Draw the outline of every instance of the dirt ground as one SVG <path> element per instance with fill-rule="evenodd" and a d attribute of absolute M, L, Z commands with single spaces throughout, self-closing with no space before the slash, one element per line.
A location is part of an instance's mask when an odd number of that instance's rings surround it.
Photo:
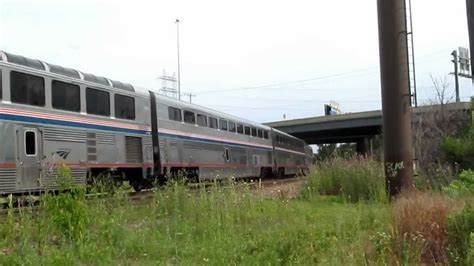
<path fill-rule="evenodd" d="M 276 180 L 272 182 L 267 182 L 263 183 L 255 189 L 255 192 L 264 197 L 269 198 L 273 198 L 292 199 L 297 197 L 300 189 L 302 185 L 304 185 L 305 180 L 301 178 L 296 178 L 298 179 L 281 181 Z"/>

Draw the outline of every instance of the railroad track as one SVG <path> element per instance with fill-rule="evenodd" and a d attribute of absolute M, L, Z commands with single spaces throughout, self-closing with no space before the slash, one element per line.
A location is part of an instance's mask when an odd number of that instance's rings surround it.
<path fill-rule="evenodd" d="M 231 185 L 236 188 L 243 188 L 247 187 L 253 189 L 266 189 L 294 183 L 298 183 L 304 181 L 305 177 L 292 177 L 288 178 L 278 179 L 252 180 L 236 181 Z M 40 196 L 36 195 L 30 195 L 26 196 L 13 197 L 13 212 L 18 213 L 21 211 L 35 211 L 38 207 L 40 200 Z M 123 192 L 116 194 L 126 199 L 132 201 L 142 201 L 154 198 L 157 191 L 152 189 L 136 192 Z M 108 193 L 87 194 L 86 198 L 88 201 L 101 200 L 116 200 L 116 197 L 110 197 Z M 187 184 L 187 187 L 192 190 L 196 190 L 202 188 L 206 189 L 215 186 L 217 182 L 209 181 L 210 182 L 192 183 Z M 9 213 L 9 197 L 4 197 L 0 203 L 4 207 L 0 209 L 0 215 L 5 215 Z M 224 188 L 229 185 L 222 181 L 217 183 L 217 185 Z"/>

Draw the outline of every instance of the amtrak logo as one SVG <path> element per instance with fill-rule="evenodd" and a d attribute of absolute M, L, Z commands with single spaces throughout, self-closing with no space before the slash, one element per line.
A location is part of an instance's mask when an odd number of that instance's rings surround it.
<path fill-rule="evenodd" d="M 68 156 L 69 156 L 71 151 L 69 150 L 58 150 L 60 151 L 56 151 L 55 154 L 59 155 L 59 156 L 65 160 L 66 160 Z"/>

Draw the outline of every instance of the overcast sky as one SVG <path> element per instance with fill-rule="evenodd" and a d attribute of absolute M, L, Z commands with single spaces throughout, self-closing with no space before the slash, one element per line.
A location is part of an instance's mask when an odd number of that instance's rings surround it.
<path fill-rule="evenodd" d="M 253 0 L 225 1 L 196 0 L 192 1 L 117 1 L 42 1 L 0 0 L 0 49 L 6 51 L 157 90 L 162 86 L 157 78 L 165 69 L 169 75 L 177 71 L 176 18 L 180 18 L 181 84 L 182 91 L 197 94 L 193 102 L 259 122 L 280 120 L 284 113 L 289 118 L 323 115 L 323 104 L 331 100 L 339 102 L 343 111 L 352 112 L 377 109 L 381 108 L 376 0 L 358 0 L 261 1 Z M 465 5 L 465 0 L 413 0 L 414 33 L 419 103 L 434 97 L 430 76 L 447 79 L 453 92 L 454 77 L 447 75 L 453 70 L 450 53 L 459 46 L 468 47 L 468 38 Z M 461 97 L 466 100 L 473 94 L 470 80 L 461 79 Z"/>

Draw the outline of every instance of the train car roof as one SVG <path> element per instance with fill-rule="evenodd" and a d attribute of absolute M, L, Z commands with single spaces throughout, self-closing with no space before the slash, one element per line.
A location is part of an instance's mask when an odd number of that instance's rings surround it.
<path fill-rule="evenodd" d="M 135 92 L 134 88 L 131 84 L 123 83 L 119 81 L 113 80 L 103 77 L 83 72 L 70 68 L 63 67 L 58 65 L 51 64 L 40 60 L 28 58 L 23 56 L 5 52 L 0 50 L 0 61 L 1 61 L 30 68 L 37 70 L 64 76 L 69 78 L 73 78 L 97 84 L 102 86 L 111 87 L 120 90 L 131 92 Z"/>
<path fill-rule="evenodd" d="M 245 124 L 251 126 L 261 128 L 259 129 L 271 130 L 271 128 L 265 125 L 245 119 L 235 116 L 224 113 L 210 108 L 199 105 L 186 102 L 170 97 L 157 93 L 157 98 L 164 102 L 169 104 L 180 108 L 198 112 L 200 111 L 206 114 L 215 116 L 216 118 L 220 118 L 233 121 L 234 122 Z"/>
<path fill-rule="evenodd" d="M 74 69 L 52 64 L 39 60 L 25 57 L 0 50 L 0 61 L 22 66 L 63 76 L 93 83 L 103 86 L 109 87 L 134 93 L 138 96 L 149 98 L 149 90 L 144 88 L 134 86 L 130 84 L 83 72 Z M 221 118 L 267 130 L 271 130 L 271 127 L 224 113 L 219 111 L 202 106 L 181 101 L 161 94 L 156 92 L 156 96 L 162 101 L 174 106 L 199 112 L 200 111 L 207 114 L 216 116 L 216 118 Z M 297 138 L 281 131 L 273 129 L 273 131 L 291 138 L 297 139 Z"/>

